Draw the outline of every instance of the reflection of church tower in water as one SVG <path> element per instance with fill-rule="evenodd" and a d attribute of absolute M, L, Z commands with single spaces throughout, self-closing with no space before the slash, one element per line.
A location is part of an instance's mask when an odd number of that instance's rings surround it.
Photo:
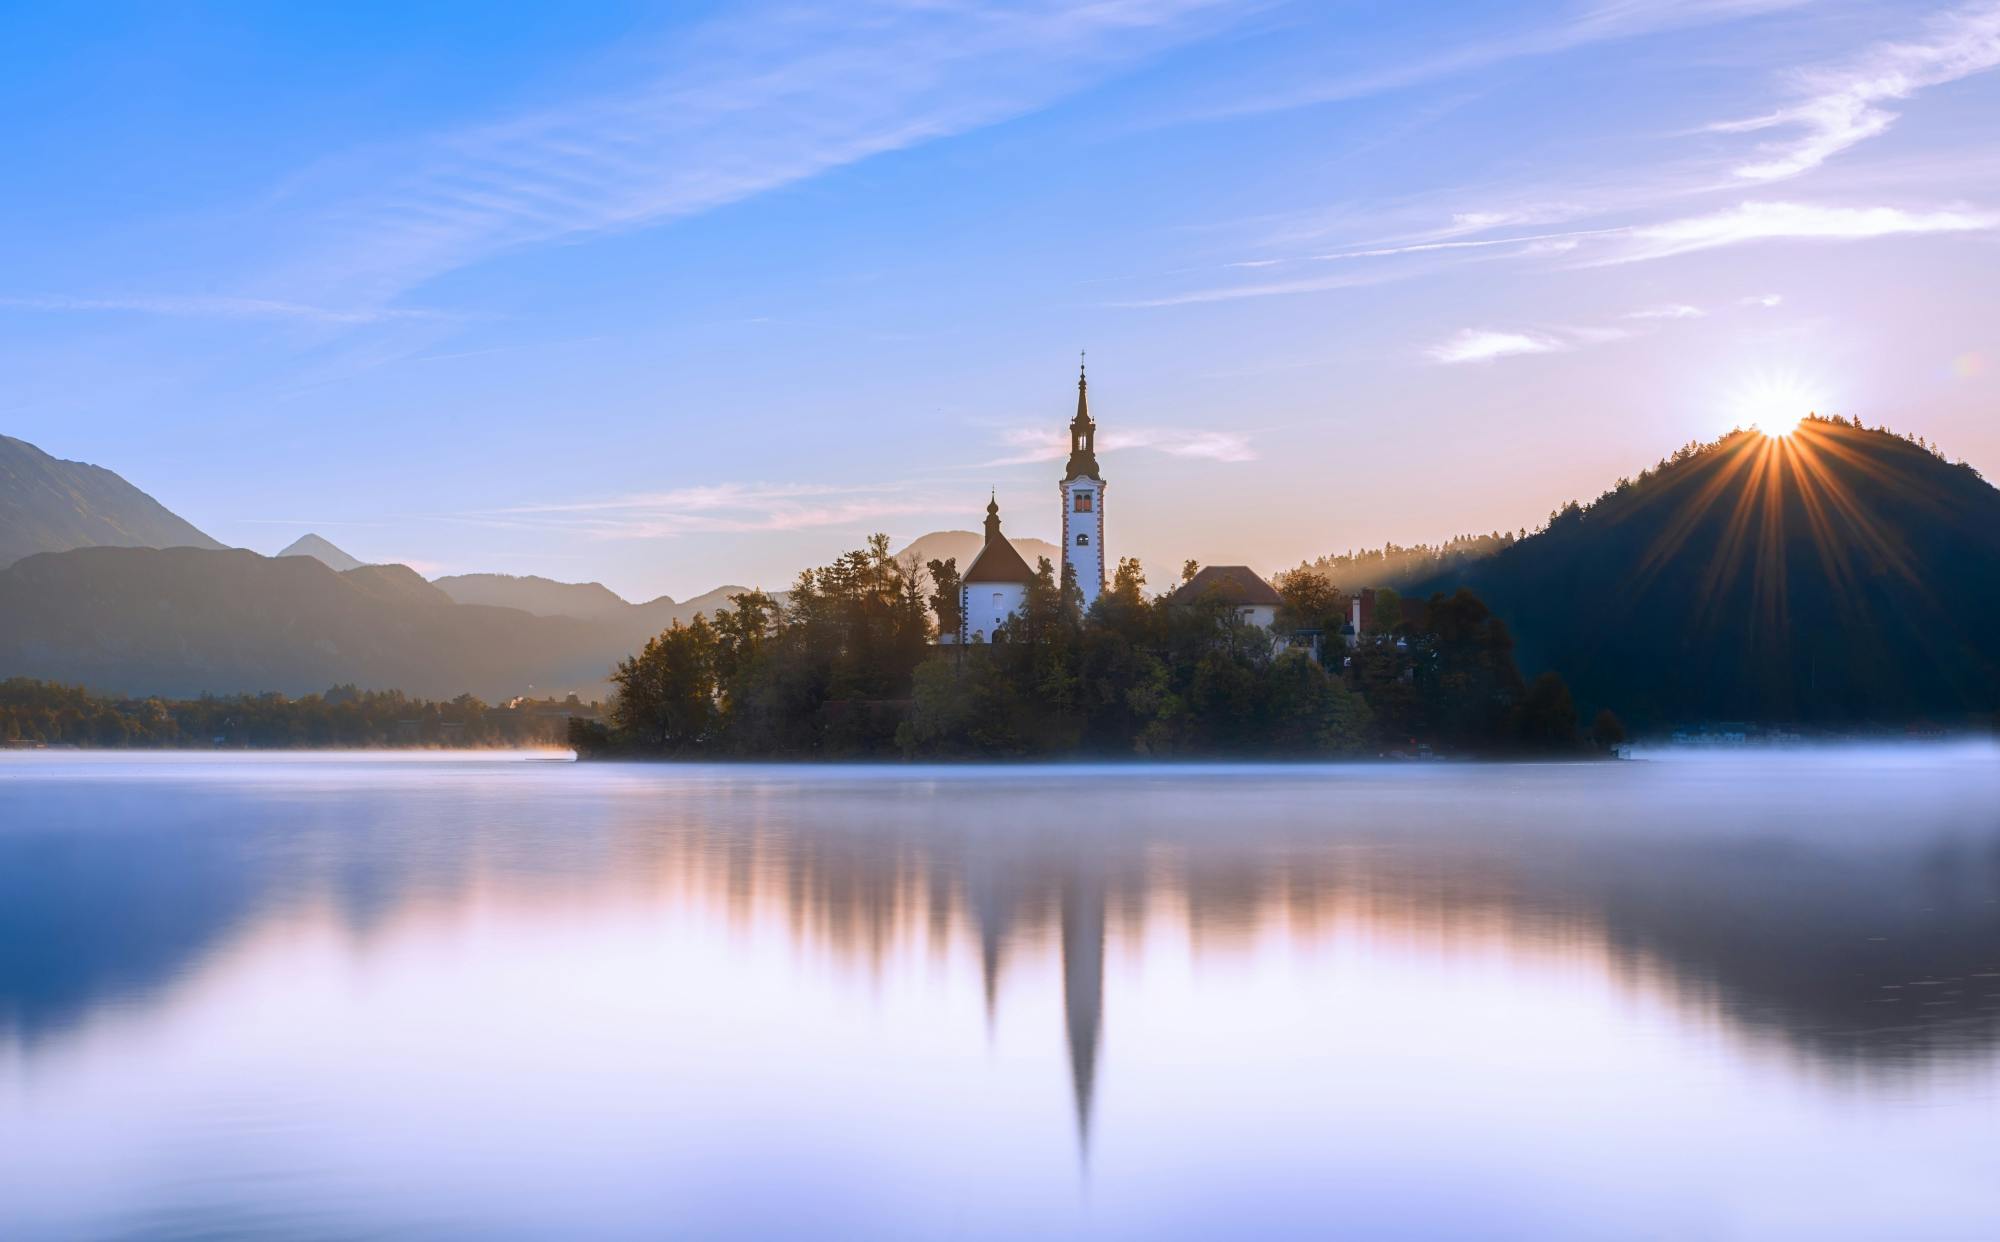
<path fill-rule="evenodd" d="M 1087 379 L 1080 367 L 1076 413 L 1070 426 L 1068 463 L 1060 487 L 1063 509 L 1062 559 L 1065 567 L 1072 568 L 1086 608 L 1096 600 L 1105 583 L 1104 520 L 1104 487 L 1094 450 L 1094 425 L 1087 406 Z"/>
<path fill-rule="evenodd" d="M 1080 1143 L 1087 1149 L 1103 1014 L 1103 986 L 1105 943 L 1105 888 L 1098 876 L 1072 874 L 1064 880 L 1061 898 L 1061 944 L 1065 1021 Z"/>
<path fill-rule="evenodd" d="M 1106 886 L 1095 868 L 1073 867 L 1057 883 L 1057 893 L 1065 1032 L 1079 1141 L 1087 1151 L 1103 1022 L 1103 992 L 1106 937 Z M 999 980 L 1014 920 L 1026 896 L 1019 873 L 1007 867 L 971 868 L 966 878 L 968 905 L 980 944 L 982 986 L 989 1030 L 994 1020 Z"/>

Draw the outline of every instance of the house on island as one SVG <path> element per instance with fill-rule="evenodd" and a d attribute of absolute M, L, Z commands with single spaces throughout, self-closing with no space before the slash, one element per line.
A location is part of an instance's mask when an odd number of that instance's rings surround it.
<path fill-rule="evenodd" d="M 1246 565 L 1208 566 L 1199 570 L 1193 578 L 1168 594 L 1164 601 L 1170 605 L 1185 605 L 1204 600 L 1213 600 L 1233 607 L 1240 622 L 1269 629 L 1275 626 L 1277 612 L 1284 602 L 1277 591 Z"/>

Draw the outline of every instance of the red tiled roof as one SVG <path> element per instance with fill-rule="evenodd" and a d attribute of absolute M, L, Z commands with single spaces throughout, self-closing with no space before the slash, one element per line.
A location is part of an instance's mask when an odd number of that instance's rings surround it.
<path fill-rule="evenodd" d="M 1266 582 L 1246 565 L 1229 566 L 1211 566 L 1201 569 L 1192 580 L 1172 592 L 1167 598 L 1170 603 L 1185 604 L 1210 595 L 1227 603 L 1244 606 L 1269 605 L 1282 605 L 1282 597 Z"/>
<path fill-rule="evenodd" d="M 987 539 L 984 546 L 963 575 L 962 582 L 967 584 L 980 583 L 1027 583 L 1035 580 L 1035 572 L 1007 539 L 996 532 Z"/>

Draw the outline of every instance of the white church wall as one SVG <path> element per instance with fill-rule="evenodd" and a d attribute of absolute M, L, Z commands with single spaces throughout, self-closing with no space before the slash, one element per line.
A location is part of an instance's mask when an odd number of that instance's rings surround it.
<path fill-rule="evenodd" d="M 962 588 L 962 609 L 968 642 L 991 642 L 997 628 L 1025 604 L 1026 584 L 1012 583 L 966 583 Z"/>

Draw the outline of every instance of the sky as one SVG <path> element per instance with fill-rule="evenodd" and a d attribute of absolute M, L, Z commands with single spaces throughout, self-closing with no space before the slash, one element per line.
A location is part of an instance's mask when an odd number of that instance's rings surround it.
<path fill-rule="evenodd" d="M 0 5 L 0 431 L 117 471 L 217 538 L 269 554 L 312 530 L 367 560 L 402 561 L 428 574 L 493 571 L 604 583 L 633 600 L 736 584 L 777 587 L 882 530 L 900 541 L 934 529 L 976 529 L 991 490 L 1010 534 L 1050 538 L 1080 352 L 1087 351 L 1111 556 L 1140 556 L 1161 586 L 1184 558 L 1276 570 L 1328 552 L 1535 525 L 1692 441 L 1817 410 L 1890 425 L 2000 478 L 2000 0 L 1560 0 L 1550 4 L 1150 0 L 625 5 Z"/>

